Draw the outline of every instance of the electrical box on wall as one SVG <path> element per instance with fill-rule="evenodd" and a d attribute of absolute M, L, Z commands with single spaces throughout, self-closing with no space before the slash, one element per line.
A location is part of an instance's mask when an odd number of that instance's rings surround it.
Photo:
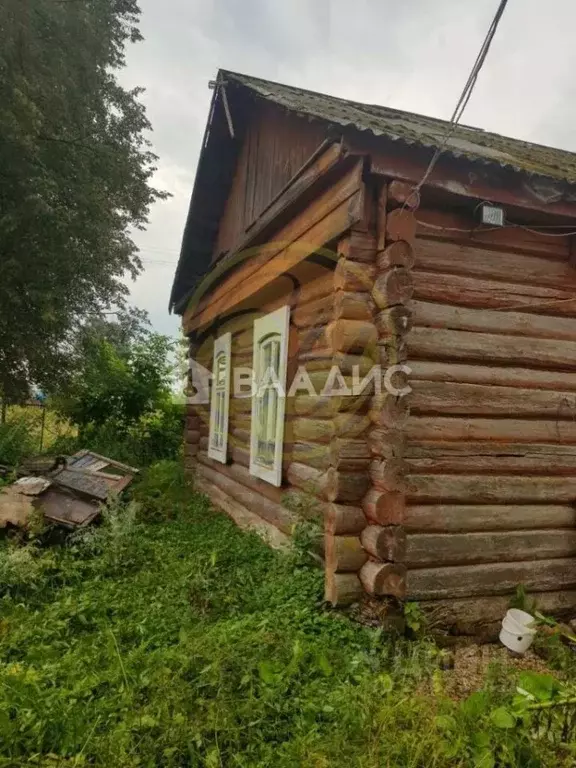
<path fill-rule="evenodd" d="M 503 227 L 505 224 L 505 213 L 503 208 L 486 203 L 482 203 L 479 207 L 480 220 L 482 224 L 498 227 Z"/>

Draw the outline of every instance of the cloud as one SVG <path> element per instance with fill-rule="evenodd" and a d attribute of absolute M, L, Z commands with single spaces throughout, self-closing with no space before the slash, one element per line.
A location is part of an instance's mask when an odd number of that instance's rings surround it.
<path fill-rule="evenodd" d="M 176 262 L 211 96 L 207 84 L 221 67 L 369 103 L 377 103 L 444 118 L 449 118 L 498 4 L 498 0 L 409 0 L 401 4 L 393 0 L 270 0 L 141 0 L 143 43 L 131 48 L 123 81 L 147 88 L 144 98 L 154 129 L 152 140 L 160 161 L 156 182 L 174 196 L 153 206 L 148 232 L 135 235 L 146 261 L 146 272 L 133 287 L 133 300 L 150 311 L 155 326 L 166 332 L 175 332 L 178 322 L 167 315 L 168 298 L 175 266 L 158 261 Z M 548 0 L 544 8 L 539 0 L 509 3 L 463 122 L 524 139 L 576 150 L 576 84 L 573 77 L 576 54 L 572 39 L 576 10 L 573 0 Z"/>

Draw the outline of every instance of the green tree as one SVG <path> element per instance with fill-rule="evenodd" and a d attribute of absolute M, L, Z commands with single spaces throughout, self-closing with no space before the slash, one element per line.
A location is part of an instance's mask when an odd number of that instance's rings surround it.
<path fill-rule="evenodd" d="M 150 185 L 155 160 L 145 136 L 150 126 L 139 98 L 140 89 L 127 90 L 118 83 L 117 73 L 125 64 L 125 45 L 140 40 L 137 24 L 140 11 L 136 0 L 1 0 L 0 13 L 0 396 L 13 399 L 26 393 L 31 383 L 51 389 L 73 368 L 74 333 L 86 318 L 111 307 L 123 307 L 128 291 L 122 278 L 127 274 L 135 278 L 142 267 L 129 231 L 144 228 L 151 203 L 165 196 Z"/>
<path fill-rule="evenodd" d="M 117 318 L 111 321 L 101 317 L 92 319 L 82 327 L 76 336 L 74 349 L 70 356 L 74 361 L 74 369 L 61 393 L 52 399 L 57 410 L 79 428 L 81 437 L 88 427 L 99 428 L 108 423 L 115 425 L 119 433 L 131 427 L 144 417 L 156 411 L 166 409 L 172 401 L 171 383 L 174 365 L 171 359 L 175 344 L 168 337 L 152 332 L 148 327 L 145 313 L 138 310 L 119 312 Z"/>

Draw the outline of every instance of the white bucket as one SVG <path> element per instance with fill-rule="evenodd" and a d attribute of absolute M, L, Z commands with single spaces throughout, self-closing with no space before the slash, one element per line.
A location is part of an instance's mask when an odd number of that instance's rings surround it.
<path fill-rule="evenodd" d="M 534 617 L 527 613 L 518 609 L 510 609 L 505 616 L 502 623 L 502 629 L 499 636 L 502 643 L 511 650 L 517 653 L 524 653 L 532 644 L 536 631 L 533 625 L 535 621 Z"/>

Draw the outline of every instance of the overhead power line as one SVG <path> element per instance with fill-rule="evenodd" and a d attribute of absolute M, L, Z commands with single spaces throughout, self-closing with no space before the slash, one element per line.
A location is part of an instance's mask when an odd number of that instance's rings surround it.
<path fill-rule="evenodd" d="M 439 158 L 446 147 L 458 124 L 467 106 L 488 53 L 499 24 L 507 4 L 508 0 L 501 0 L 499 5 L 466 83 L 453 112 L 444 137 L 434 154 L 421 180 L 415 188 L 404 206 L 415 196 L 418 205 L 419 202 L 420 191 L 430 176 Z"/>

